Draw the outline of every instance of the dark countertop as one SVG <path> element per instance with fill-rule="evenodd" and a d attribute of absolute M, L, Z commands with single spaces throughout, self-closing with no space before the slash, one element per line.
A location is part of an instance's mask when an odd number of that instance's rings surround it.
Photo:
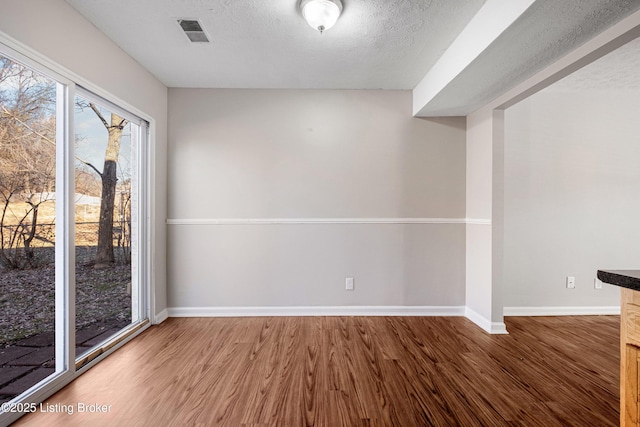
<path fill-rule="evenodd" d="M 640 291 L 640 270 L 598 270 L 597 275 L 598 279 L 606 283 L 630 289 Z"/>

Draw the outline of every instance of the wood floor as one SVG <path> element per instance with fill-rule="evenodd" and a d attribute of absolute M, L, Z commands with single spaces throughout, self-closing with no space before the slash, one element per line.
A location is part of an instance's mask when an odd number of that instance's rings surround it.
<path fill-rule="evenodd" d="M 490 336 L 463 317 L 335 317 L 170 319 L 142 334 L 47 401 L 47 405 L 81 403 L 112 405 L 109 413 L 37 413 L 21 418 L 15 426 L 251 426 L 255 427 L 352 426 L 617 426 L 619 418 L 619 316 L 591 316 L 587 317 L 515 317 L 505 319 L 510 335 Z"/>

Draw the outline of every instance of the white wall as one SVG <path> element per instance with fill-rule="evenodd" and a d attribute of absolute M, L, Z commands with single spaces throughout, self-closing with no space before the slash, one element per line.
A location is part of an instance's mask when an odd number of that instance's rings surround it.
<path fill-rule="evenodd" d="M 640 130 L 640 92 L 557 92 L 551 87 L 506 110 L 505 177 L 504 278 L 505 307 L 537 307 L 554 306 L 577 307 L 619 306 L 619 289 L 605 284 L 603 290 L 594 290 L 593 280 L 598 269 L 638 269 L 640 249 Z M 565 276 L 576 276 L 576 290 L 565 289 Z"/>
<path fill-rule="evenodd" d="M 151 183 L 152 200 L 152 263 L 154 268 L 152 282 L 156 293 L 155 309 L 157 313 L 166 308 L 166 284 L 165 265 L 166 243 L 166 140 L 167 90 L 165 86 L 124 52 L 101 32 L 62 0 L 2 0 L 0 7 L 0 31 L 53 62 L 143 112 L 152 120 L 152 139 L 151 160 L 153 167 Z"/>
<path fill-rule="evenodd" d="M 411 92 L 397 91 L 241 90 L 169 89 L 169 201 L 168 269 L 169 307 L 288 306 L 460 306 L 464 305 L 465 225 L 458 220 L 465 217 L 465 119 L 411 119 Z M 276 224 L 242 225 L 245 219 L 275 219 Z M 355 276 L 356 288 L 352 293 L 344 290 L 344 277 Z M 453 223 L 427 223 L 429 218 L 453 219 Z M 288 223 L 295 218 L 307 219 L 298 224 Z M 372 218 L 396 223 L 376 223 Z M 421 219 L 409 225 L 407 218 Z M 332 223 L 327 219 L 340 219 L 340 224 Z"/>

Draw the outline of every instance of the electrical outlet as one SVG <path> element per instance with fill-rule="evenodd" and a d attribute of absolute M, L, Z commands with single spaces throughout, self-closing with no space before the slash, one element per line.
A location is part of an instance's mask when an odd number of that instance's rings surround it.
<path fill-rule="evenodd" d="M 602 281 L 601 281 L 597 278 L 595 278 L 594 281 L 594 288 L 598 290 L 602 289 Z"/>
<path fill-rule="evenodd" d="M 571 276 L 568 276 L 566 279 L 566 287 L 569 289 L 574 289 L 575 287 L 575 277 Z"/>
<path fill-rule="evenodd" d="M 347 277 L 345 281 L 345 289 L 348 290 L 354 290 L 354 278 L 350 277 Z"/>

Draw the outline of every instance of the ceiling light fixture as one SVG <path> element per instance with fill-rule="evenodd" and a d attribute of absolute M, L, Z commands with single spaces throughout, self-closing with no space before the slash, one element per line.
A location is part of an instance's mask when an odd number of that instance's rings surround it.
<path fill-rule="evenodd" d="M 302 15 L 310 26 L 322 33 L 326 30 L 330 29 L 336 22 L 341 13 L 343 8 L 341 0 L 301 0 L 299 5 Z"/>

